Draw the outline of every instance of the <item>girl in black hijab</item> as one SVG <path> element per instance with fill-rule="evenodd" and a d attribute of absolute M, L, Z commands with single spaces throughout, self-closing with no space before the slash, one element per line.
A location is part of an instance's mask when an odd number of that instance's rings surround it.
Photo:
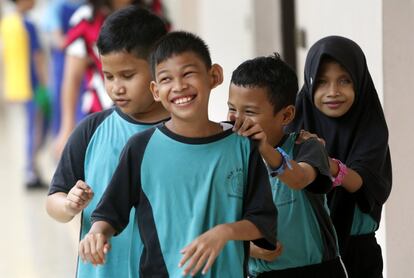
<path fill-rule="evenodd" d="M 333 177 L 333 188 L 328 196 L 331 217 L 337 232 L 340 251 L 350 278 L 359 277 L 382 277 L 383 264 L 380 246 L 376 243 L 375 232 L 379 226 L 382 207 L 390 194 L 392 179 L 391 163 L 388 142 L 388 130 L 382 108 L 374 85 L 367 67 L 365 56 L 360 47 L 354 41 L 338 36 L 329 36 L 318 41 L 310 49 L 306 59 L 304 75 L 304 84 L 298 96 L 296 104 L 297 115 L 290 129 L 297 131 L 303 129 L 316 134 L 326 141 L 326 148 L 330 156 L 331 173 Z"/>

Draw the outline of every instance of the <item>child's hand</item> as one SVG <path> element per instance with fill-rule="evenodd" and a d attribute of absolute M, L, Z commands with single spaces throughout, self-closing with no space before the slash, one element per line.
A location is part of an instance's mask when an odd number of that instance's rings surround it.
<path fill-rule="evenodd" d="M 283 251 L 283 247 L 278 240 L 277 245 L 275 250 L 267 250 L 259 247 L 255 245 L 251 242 L 250 245 L 250 255 L 255 258 L 261 259 L 266 261 L 271 262 L 275 260 L 281 255 Z"/>
<path fill-rule="evenodd" d="M 88 233 L 80 243 L 79 246 L 79 255 L 83 262 L 87 261 L 95 265 L 100 265 L 105 263 L 105 258 L 111 247 L 107 237 L 101 233 Z"/>
<path fill-rule="evenodd" d="M 301 130 L 299 134 L 299 135 L 296 140 L 296 144 L 300 144 L 307 140 L 311 138 L 315 138 L 321 143 L 322 143 L 324 147 L 326 144 L 325 140 L 321 138 L 319 138 L 317 134 L 314 134 L 309 132 L 305 130 Z"/>
<path fill-rule="evenodd" d="M 259 142 L 259 148 L 262 148 L 267 142 L 267 138 L 266 134 L 260 125 L 249 118 L 247 117 L 241 118 L 237 118 L 233 115 L 230 115 L 230 120 L 235 122 L 234 124 L 233 131 L 238 133 L 239 135 L 247 137 L 251 137 L 252 139 L 260 141 Z"/>
<path fill-rule="evenodd" d="M 92 190 L 84 181 L 78 180 L 77 182 L 68 193 L 66 198 L 66 202 L 65 204 L 66 208 L 71 215 L 75 215 L 82 211 L 88 205 L 92 198 L 93 198 L 94 194 Z"/>
<path fill-rule="evenodd" d="M 189 263 L 185 267 L 183 274 L 187 275 L 191 272 L 191 276 L 196 275 L 203 266 L 202 274 L 205 275 L 210 268 L 213 264 L 216 258 L 228 240 L 225 225 L 218 225 L 206 232 L 201 235 L 184 248 L 180 252 L 184 255 L 180 262 L 178 266 L 182 268 L 189 259 Z"/>

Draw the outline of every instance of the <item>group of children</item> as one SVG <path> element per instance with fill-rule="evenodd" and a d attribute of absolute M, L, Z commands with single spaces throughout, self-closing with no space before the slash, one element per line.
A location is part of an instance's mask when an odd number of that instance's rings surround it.
<path fill-rule="evenodd" d="M 223 82 L 223 71 L 220 65 L 212 63 L 208 48 L 202 39 L 188 32 L 167 32 L 164 22 L 158 17 L 144 9 L 131 5 L 114 13 L 106 19 L 100 31 L 97 45 L 101 59 L 105 88 L 116 107 L 90 115 L 75 129 L 66 145 L 53 179 L 47 201 L 47 212 L 58 221 L 67 222 L 82 211 L 82 220 L 77 277 L 179 277 L 183 276 L 236 277 L 382 277 L 382 256 L 374 234 L 378 227 L 382 205 L 388 196 L 391 188 L 391 169 L 384 116 L 361 49 L 351 40 L 340 37 L 327 37 L 317 42 L 309 52 L 305 68 L 305 83 L 299 94 L 296 74 L 277 54 L 247 60 L 233 71 L 229 92 L 227 121 L 218 123 L 208 120 L 209 92 Z"/>

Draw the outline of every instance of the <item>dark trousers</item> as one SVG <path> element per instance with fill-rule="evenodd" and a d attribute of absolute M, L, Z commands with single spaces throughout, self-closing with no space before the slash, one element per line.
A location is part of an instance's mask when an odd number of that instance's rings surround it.
<path fill-rule="evenodd" d="M 276 270 L 268 272 L 262 273 L 256 277 L 259 278 L 345 278 L 346 276 L 345 270 L 339 258 L 318 264 L 282 270 Z"/>
<path fill-rule="evenodd" d="M 343 258 L 349 277 L 350 278 L 382 278 L 383 264 L 381 249 L 376 240 L 374 233 L 365 235 L 351 236 L 351 237 L 347 246 L 346 252 Z"/>

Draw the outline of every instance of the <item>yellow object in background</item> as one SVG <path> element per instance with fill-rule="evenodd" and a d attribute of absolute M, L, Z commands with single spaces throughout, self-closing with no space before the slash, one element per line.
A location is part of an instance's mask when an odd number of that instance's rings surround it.
<path fill-rule="evenodd" d="M 24 23 L 23 19 L 19 14 L 15 13 L 13 14 L 7 15 L 1 20 L 0 28 L 1 42 L 3 46 L 3 58 L 4 86 L 3 91 L 5 100 L 13 102 L 22 102 L 30 100 L 33 94 L 32 89 L 30 75 L 30 51 L 29 38 Z"/>

